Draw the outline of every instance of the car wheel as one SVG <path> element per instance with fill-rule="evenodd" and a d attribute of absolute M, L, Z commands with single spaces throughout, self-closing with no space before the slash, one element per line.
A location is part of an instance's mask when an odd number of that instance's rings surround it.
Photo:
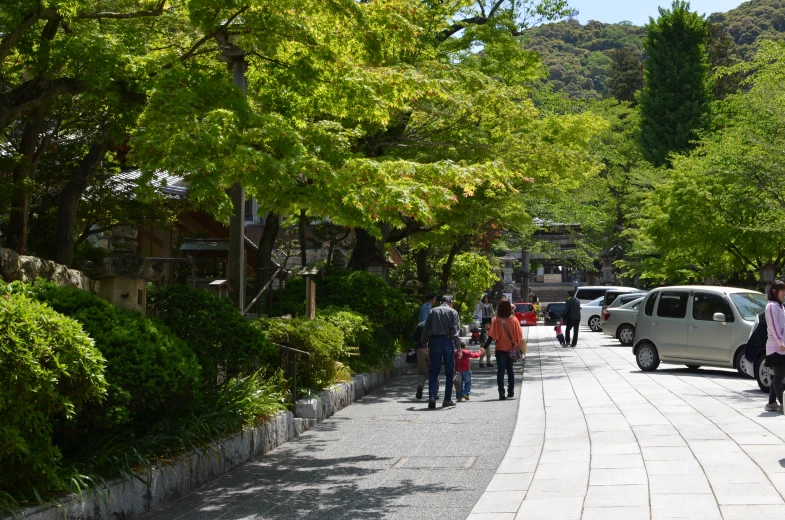
<path fill-rule="evenodd" d="M 700 367 L 700 365 L 687 365 L 688 370 L 691 372 L 697 372 Z"/>
<path fill-rule="evenodd" d="M 734 359 L 734 366 L 738 372 L 741 377 L 746 378 L 750 377 L 745 371 L 743 365 L 745 353 L 744 348 L 740 348 L 736 353 Z"/>
<path fill-rule="evenodd" d="M 636 361 L 640 369 L 647 372 L 656 370 L 660 363 L 658 352 L 655 346 L 649 343 L 645 343 L 639 347 L 636 356 Z"/>
<path fill-rule="evenodd" d="M 756 380 L 761 391 L 768 394 L 770 390 L 772 375 L 772 370 L 765 366 L 765 355 L 759 355 L 754 364 L 754 371 Z"/>
<path fill-rule="evenodd" d="M 630 325 L 623 325 L 619 330 L 618 334 L 618 338 L 620 342 L 623 346 L 631 346 L 633 343 L 635 333 L 635 329 Z"/>
<path fill-rule="evenodd" d="M 600 316 L 592 316 L 588 321 L 588 325 L 590 329 L 594 332 L 600 332 L 602 329 L 601 324 L 601 320 Z"/>

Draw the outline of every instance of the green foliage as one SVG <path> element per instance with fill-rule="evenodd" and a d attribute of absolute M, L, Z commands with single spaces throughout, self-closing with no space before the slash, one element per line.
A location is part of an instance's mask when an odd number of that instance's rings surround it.
<path fill-rule="evenodd" d="M 643 86 L 643 69 L 640 54 L 628 47 L 612 50 L 610 54 L 611 58 L 611 64 L 609 68 L 609 76 L 606 83 L 608 94 L 620 101 L 626 101 L 634 104 L 636 101 L 636 94 L 640 91 Z"/>
<path fill-rule="evenodd" d="M 498 276 L 488 259 L 481 254 L 469 252 L 456 256 L 452 269 L 452 277 L 456 284 L 454 308 L 458 311 L 461 317 L 461 321 L 465 323 L 473 321 L 473 314 L 474 306 L 497 280 Z"/>
<path fill-rule="evenodd" d="M 257 324 L 268 336 L 272 341 L 281 344 L 286 344 L 296 349 L 308 352 L 311 356 L 309 360 L 298 358 L 297 384 L 298 388 L 306 388 L 316 390 L 328 387 L 334 380 L 336 372 L 336 360 L 340 359 L 345 356 L 345 337 L 343 332 L 333 324 L 320 320 L 310 320 L 302 318 L 284 319 L 272 319 L 260 318 Z"/>
<path fill-rule="evenodd" d="M 709 16 L 709 21 L 719 25 L 730 34 L 737 48 L 738 53 L 743 60 L 752 61 L 758 49 L 764 41 L 782 41 L 785 33 L 785 0 L 757 0 L 752 2 L 744 2 L 736 8 L 725 13 L 716 13 Z"/>
<path fill-rule="evenodd" d="M 638 233 L 633 234 L 636 256 L 641 260 L 633 267 L 636 273 L 655 282 L 703 281 L 707 277 L 753 285 L 760 269 L 769 261 L 781 270 L 785 256 L 785 245 L 781 231 L 785 223 L 781 186 L 785 183 L 782 150 L 785 146 L 785 133 L 781 122 L 785 116 L 785 96 L 781 87 L 785 77 L 785 51 L 780 44 L 769 43 L 761 47 L 757 58 L 751 67 L 743 66 L 738 69 L 750 73 L 746 92 L 729 96 L 719 107 L 720 130 L 704 137 L 692 153 L 675 157 L 671 171 L 656 182 L 637 216 Z"/>
<path fill-rule="evenodd" d="M 106 403 L 99 409 L 91 410 L 91 415 L 98 414 L 94 419 L 103 427 L 126 423 L 134 419 L 159 411 L 166 405 L 177 405 L 188 399 L 200 380 L 200 368 L 194 353 L 163 324 L 154 322 L 137 313 L 121 309 L 86 291 L 47 283 L 39 283 L 29 289 L 32 295 L 58 312 L 75 319 L 95 341 L 95 345 L 107 361 L 106 376 L 108 390 Z"/>
<path fill-rule="evenodd" d="M 344 333 L 344 351 L 351 353 L 355 352 L 360 353 L 373 342 L 374 332 L 375 326 L 368 317 L 359 313 L 346 308 L 331 306 L 317 310 L 317 317 L 333 325 L 339 329 Z"/>
<path fill-rule="evenodd" d="M 631 54 L 640 56 L 643 49 L 642 41 L 646 29 L 628 23 L 606 24 L 596 21 L 591 21 L 584 25 L 574 20 L 556 23 L 546 24 L 530 29 L 525 35 L 529 46 L 541 56 L 544 65 L 548 70 L 548 84 L 557 92 L 562 92 L 573 99 L 598 99 L 608 95 L 613 80 L 618 83 L 618 77 L 614 79 L 613 65 L 611 61 L 614 52 L 627 48 Z M 627 63 L 624 70 L 632 70 Z M 619 90 L 617 85 L 612 88 Z"/>
<path fill-rule="evenodd" d="M 645 85 L 640 97 L 641 119 L 641 144 L 644 157 L 657 167 L 666 163 L 670 153 L 683 153 L 691 148 L 691 142 L 698 137 L 698 132 L 707 126 L 710 97 L 707 82 L 707 65 L 706 45 L 708 38 L 707 24 L 703 17 L 690 11 L 689 2 L 674 1 L 671 10 L 660 8 L 660 17 L 647 25 L 647 37 L 644 43 L 647 54 L 647 58 L 644 65 Z"/>
<path fill-rule="evenodd" d="M 77 322 L 56 312 L 14 288 L 0 298 L 0 415 L 3 419 L 0 430 L 0 490 L 16 489 L 18 499 L 33 499 L 35 488 L 42 489 L 63 484 L 61 472 L 61 451 L 53 440 L 54 428 L 72 424 L 87 403 L 97 403 L 105 396 L 104 359 Z"/>
<path fill-rule="evenodd" d="M 251 374 L 258 366 L 277 365 L 279 358 L 278 349 L 273 346 L 262 332 L 238 312 L 228 299 L 219 299 L 209 292 L 184 286 L 172 286 L 157 288 L 150 284 L 148 288 L 148 313 L 157 317 L 195 353 L 201 366 L 202 384 L 206 389 L 218 384 L 218 365 L 222 366 L 227 376 L 234 377 Z"/>

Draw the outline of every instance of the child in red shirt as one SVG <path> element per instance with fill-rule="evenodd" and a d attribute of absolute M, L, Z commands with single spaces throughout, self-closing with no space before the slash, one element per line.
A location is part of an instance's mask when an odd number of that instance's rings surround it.
<path fill-rule="evenodd" d="M 470 367 L 470 359 L 480 358 L 484 351 L 473 352 L 469 350 L 464 342 L 461 342 L 461 350 L 455 351 L 455 369 L 456 373 L 460 374 L 460 381 L 459 385 L 456 389 L 456 395 L 457 401 L 466 400 L 470 400 L 471 382 L 472 373 Z"/>

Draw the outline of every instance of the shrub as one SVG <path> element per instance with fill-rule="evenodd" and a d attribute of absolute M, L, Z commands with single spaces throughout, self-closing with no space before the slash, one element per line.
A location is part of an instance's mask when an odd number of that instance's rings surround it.
<path fill-rule="evenodd" d="M 219 299 L 209 292 L 184 286 L 172 286 L 159 289 L 151 287 L 148 296 L 148 310 L 164 323 L 176 336 L 185 341 L 197 357 L 201 366 L 203 386 L 210 388 L 217 384 L 219 364 L 223 365 L 229 378 L 251 374 L 260 365 L 278 365 L 280 356 L 277 348 L 270 343 L 262 331 L 241 315 L 228 299 Z"/>
<path fill-rule="evenodd" d="M 364 271 L 352 271 L 327 275 L 321 282 L 317 282 L 316 296 L 317 300 L 317 309 L 321 306 L 335 306 L 348 308 L 366 316 L 373 322 L 384 327 L 393 336 L 407 335 L 416 323 L 412 324 L 417 311 L 417 306 L 407 301 L 406 297 L 379 277 Z M 305 285 L 303 279 L 295 279 L 287 282 L 284 298 L 284 311 L 301 316 L 304 312 Z"/>
<path fill-rule="evenodd" d="M 3 419 L 0 426 L 0 489 L 18 489 L 27 498 L 32 498 L 32 488 L 47 489 L 59 480 L 61 453 L 52 440 L 54 427 L 72 421 L 88 402 L 97 402 L 105 395 L 104 358 L 78 323 L 56 312 L 47 306 L 32 299 L 24 292 L 5 292 L 0 299 L 0 415 Z"/>
<path fill-rule="evenodd" d="M 329 386 L 334 380 L 336 369 L 336 361 L 344 355 L 344 333 L 336 326 L 321 320 L 308 320 L 303 318 L 285 319 L 276 319 L 260 318 L 257 322 L 259 327 L 267 332 L 269 338 L 276 343 L 286 343 L 293 348 L 305 351 L 311 355 L 310 360 L 298 358 L 298 387 L 318 390 Z"/>
<path fill-rule="evenodd" d="M 153 412 L 168 404 L 177 405 L 188 398 L 199 381 L 200 368 L 194 353 L 163 324 L 155 322 L 137 313 L 119 308 L 86 291 L 43 282 L 32 287 L 31 292 L 37 299 L 46 303 L 55 310 L 80 322 L 107 361 L 106 378 L 108 385 L 108 396 L 106 404 L 100 409 L 100 417 L 95 417 L 103 427 L 126 423 L 138 416 Z"/>
<path fill-rule="evenodd" d="M 343 332 L 344 336 L 344 347 L 345 355 L 351 356 L 355 352 L 361 354 L 374 340 L 374 334 L 375 326 L 368 317 L 347 308 L 329 306 L 317 311 L 317 317 L 335 326 Z"/>

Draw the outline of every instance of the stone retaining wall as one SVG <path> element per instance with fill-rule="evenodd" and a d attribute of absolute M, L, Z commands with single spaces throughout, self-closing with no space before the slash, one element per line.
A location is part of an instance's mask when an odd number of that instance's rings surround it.
<path fill-rule="evenodd" d="M 289 441 L 382 385 L 392 377 L 408 371 L 404 353 L 396 357 L 393 367 L 389 373 L 374 372 L 356 375 L 350 382 L 338 384 L 320 393 L 317 398 L 297 401 L 294 412 L 280 412 L 264 424 L 233 435 L 204 451 L 188 453 L 169 465 L 154 468 L 148 472 L 137 474 L 138 479 L 118 479 L 109 483 L 109 487 L 87 493 L 81 497 L 73 495 L 61 499 L 62 506 L 51 505 L 27 508 L 21 512 L 20 518 L 39 520 L 113 520 L 138 516 L 159 508 L 166 502 L 184 495 L 227 471 L 264 454 Z"/>
<path fill-rule="evenodd" d="M 97 293 L 99 282 L 88 278 L 81 272 L 61 264 L 31 256 L 20 255 L 10 249 L 0 248 L 0 278 L 6 282 L 20 281 L 25 282 L 33 282 L 38 278 L 42 278 L 63 286 L 71 286 Z"/>

